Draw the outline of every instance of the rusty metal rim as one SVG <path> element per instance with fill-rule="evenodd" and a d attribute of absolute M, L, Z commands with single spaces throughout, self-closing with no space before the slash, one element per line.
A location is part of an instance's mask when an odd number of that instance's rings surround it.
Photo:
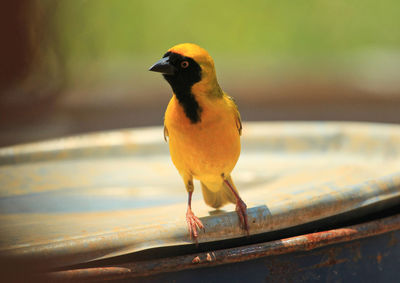
<path fill-rule="evenodd" d="M 230 263 L 241 262 L 268 256 L 273 256 L 287 253 L 311 250 L 325 246 L 375 236 L 400 229 L 400 214 L 360 224 L 337 229 L 302 235 L 263 243 L 201 253 L 146 261 L 123 264 L 116 266 L 111 266 L 70 270 L 47 273 L 45 276 L 48 280 L 111 280 L 143 276 L 153 275 L 164 272 L 178 271 L 188 269 L 220 265 Z"/>

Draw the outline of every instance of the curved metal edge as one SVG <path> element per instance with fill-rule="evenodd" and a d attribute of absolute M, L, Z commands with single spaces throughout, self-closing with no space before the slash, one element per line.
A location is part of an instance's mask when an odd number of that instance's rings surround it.
<path fill-rule="evenodd" d="M 52 272 L 44 275 L 44 280 L 59 281 L 67 281 L 72 280 L 76 281 L 97 280 L 111 280 L 152 275 L 164 272 L 178 271 L 188 269 L 219 265 L 230 263 L 246 261 L 263 257 L 295 252 L 302 251 L 307 251 L 334 244 L 375 236 L 400 229 L 400 213 L 393 216 L 377 220 L 343 228 L 307 234 L 299 236 L 258 244 L 188 255 L 138 262 L 123 264 L 116 266 L 80 269 Z"/>
<path fill-rule="evenodd" d="M 107 155 L 111 153 L 116 154 L 120 154 L 135 153 L 145 151 L 159 151 L 159 145 L 163 144 L 161 127 L 147 127 L 132 129 L 125 129 L 85 134 L 54 139 L 0 148 L 0 165 L 14 164 L 18 163 L 33 162 L 52 160 L 58 160 L 96 156 Z"/>
<path fill-rule="evenodd" d="M 140 152 L 147 149 L 149 153 L 155 150 L 161 150 L 157 147 L 164 143 L 162 136 L 163 131 L 161 126 L 134 128 L 100 132 L 71 136 L 55 139 L 16 145 L 0 148 L 0 165 L 14 164 L 24 162 L 34 162 L 50 160 L 57 160 L 95 156 L 112 154 L 124 154 Z M 345 134 L 358 135 L 366 135 L 392 137 L 394 132 L 399 139 L 400 126 L 394 124 L 390 124 L 365 122 L 307 122 L 301 121 L 288 123 L 276 121 L 278 122 L 244 122 L 244 137 L 256 140 L 265 137 L 264 127 L 268 126 L 268 137 L 280 137 L 287 135 L 294 137 L 298 135 L 303 136 L 309 134 L 327 138 L 334 141 Z"/>

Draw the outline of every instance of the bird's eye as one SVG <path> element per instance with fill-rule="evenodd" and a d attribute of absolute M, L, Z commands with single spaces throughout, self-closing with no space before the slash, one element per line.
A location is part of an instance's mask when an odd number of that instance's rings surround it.
<path fill-rule="evenodd" d="M 187 61 L 182 61 L 181 64 L 182 69 L 183 68 L 187 68 L 189 66 L 189 62 Z"/>

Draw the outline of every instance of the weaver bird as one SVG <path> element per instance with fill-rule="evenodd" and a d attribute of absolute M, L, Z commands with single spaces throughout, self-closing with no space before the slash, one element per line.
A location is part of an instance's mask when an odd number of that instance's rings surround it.
<path fill-rule="evenodd" d="M 200 219 L 192 211 L 191 204 L 192 194 L 194 190 L 193 178 L 200 181 L 204 200 L 206 204 L 214 208 L 218 208 L 229 202 L 236 204 L 236 210 L 242 227 L 248 233 L 248 226 L 246 205 L 240 197 L 230 175 L 240 155 L 240 138 L 242 127 L 240 115 L 236 103 L 220 87 L 217 80 L 213 60 L 207 51 L 195 44 L 186 43 L 177 45 L 169 49 L 162 58 L 148 70 L 161 73 L 172 88 L 173 94 L 165 113 L 164 126 L 164 139 L 168 140 L 171 158 L 183 180 L 188 194 L 188 204 L 186 218 L 190 237 L 197 240 L 198 234 L 198 229 L 205 229 Z"/>

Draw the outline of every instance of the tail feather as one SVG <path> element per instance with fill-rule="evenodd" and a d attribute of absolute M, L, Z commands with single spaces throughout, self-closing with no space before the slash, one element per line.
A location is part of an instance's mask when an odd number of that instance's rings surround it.
<path fill-rule="evenodd" d="M 234 195 L 228 186 L 222 181 L 219 183 L 206 183 L 202 181 L 201 182 L 202 191 L 204 200 L 206 204 L 214 208 L 218 208 L 224 205 L 229 202 L 236 204 L 236 199 Z M 232 185 L 235 190 L 237 191 L 235 186 L 232 181 L 230 175 L 227 179 Z"/>

